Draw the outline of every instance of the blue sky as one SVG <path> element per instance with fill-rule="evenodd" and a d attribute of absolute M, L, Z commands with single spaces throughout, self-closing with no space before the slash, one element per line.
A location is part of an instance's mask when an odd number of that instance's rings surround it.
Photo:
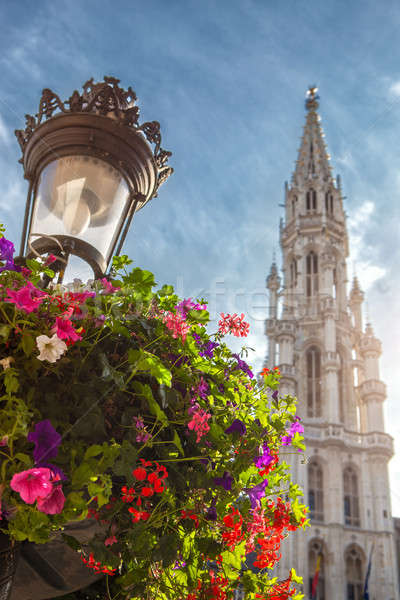
<path fill-rule="evenodd" d="M 132 86 L 138 95 L 142 121 L 158 119 L 162 124 L 163 146 L 173 151 L 175 174 L 136 218 L 124 249 L 138 265 L 154 271 L 158 283 L 171 282 L 182 296 L 208 295 L 213 310 L 241 310 L 251 317 L 252 333 L 247 342 L 256 350 L 251 361 L 258 368 L 267 350 L 262 326 L 266 313 L 265 278 L 270 266 L 274 247 L 278 251 L 278 225 L 282 210 L 284 180 L 290 179 L 304 122 L 304 92 L 310 84 L 318 84 L 321 98 L 320 112 L 334 171 L 341 174 L 350 235 L 349 275 L 354 264 L 367 297 L 370 316 L 377 334 L 383 340 L 382 376 L 388 385 L 387 418 L 389 432 L 399 439 L 400 337 L 399 297 L 400 115 L 400 3 L 388 0 L 380 4 L 375 1 L 262 0 L 138 1 L 70 0 L 66 3 L 3 0 L 0 4 L 0 171 L 3 187 L 0 199 L 0 219 L 7 224 L 9 238 L 19 241 L 27 185 L 23 178 L 13 129 L 23 127 L 25 113 L 36 113 L 42 88 L 49 87 L 65 98 L 92 76 L 99 81 L 105 74 L 119 77 L 124 87 Z M 400 515 L 400 443 L 391 467 L 394 513 Z"/>

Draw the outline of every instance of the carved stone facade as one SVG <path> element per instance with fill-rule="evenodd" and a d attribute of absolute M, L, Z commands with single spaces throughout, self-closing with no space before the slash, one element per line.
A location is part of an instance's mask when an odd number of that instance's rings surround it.
<path fill-rule="evenodd" d="M 276 264 L 272 265 L 267 281 L 270 297 L 270 305 L 266 328 L 268 351 L 266 366 L 272 367 L 278 364 L 282 374 L 282 392 L 298 396 L 298 412 L 305 426 L 306 458 L 291 454 L 286 459 L 292 464 L 294 480 L 303 487 L 306 504 L 310 505 L 311 529 L 291 535 L 283 546 L 278 575 L 285 578 L 291 565 L 303 576 L 305 598 L 311 598 L 311 584 L 319 554 L 321 558 L 318 600 L 361 600 L 370 552 L 373 546 L 369 593 L 370 600 L 399 600 L 399 588 L 387 464 L 393 454 L 393 440 L 384 430 L 383 411 L 386 389 L 379 375 L 380 344 L 368 322 L 364 329 L 362 317 L 363 294 L 355 277 L 349 295 L 347 289 L 348 238 L 339 177 L 333 179 L 318 113 L 318 98 L 315 88 L 310 88 L 306 104 L 307 116 L 295 169 L 290 185 L 285 186 L 285 216 L 280 229 L 283 269 L 282 287 Z"/>

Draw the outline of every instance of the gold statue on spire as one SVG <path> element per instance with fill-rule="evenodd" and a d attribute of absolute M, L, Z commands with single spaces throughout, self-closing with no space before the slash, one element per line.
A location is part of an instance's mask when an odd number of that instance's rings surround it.
<path fill-rule="evenodd" d="M 317 93 L 318 91 L 318 87 L 314 85 L 310 85 L 306 93 L 306 97 L 305 106 L 307 110 L 315 110 L 318 108 L 319 104 L 318 102 L 319 96 Z"/>

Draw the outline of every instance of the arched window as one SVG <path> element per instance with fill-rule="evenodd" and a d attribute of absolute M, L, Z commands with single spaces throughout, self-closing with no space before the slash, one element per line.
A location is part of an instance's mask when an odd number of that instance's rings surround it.
<path fill-rule="evenodd" d="M 334 209 L 333 198 L 333 194 L 330 192 L 326 192 L 325 197 L 325 204 L 326 214 L 331 215 L 333 215 Z"/>
<path fill-rule="evenodd" d="M 321 402 L 321 355 L 320 350 L 314 346 L 307 351 L 306 356 L 307 382 L 307 417 L 322 417 Z"/>
<path fill-rule="evenodd" d="M 323 494 L 323 472 L 321 467 L 317 462 L 313 461 L 308 464 L 308 495 L 309 515 L 312 520 L 320 521 L 324 521 Z"/>
<path fill-rule="evenodd" d="M 306 256 L 306 291 L 307 297 L 315 296 L 318 292 L 318 256 L 312 251 Z"/>
<path fill-rule="evenodd" d="M 354 547 L 346 552 L 345 560 L 346 574 L 346 600 L 362 600 L 364 596 L 363 591 L 362 559 L 360 551 Z"/>
<path fill-rule="evenodd" d="M 344 515 L 345 525 L 356 527 L 360 527 L 359 501 L 358 490 L 358 480 L 357 475 L 352 467 L 348 467 L 344 470 L 343 477 L 344 501 Z"/>
<path fill-rule="evenodd" d="M 294 288 L 297 284 L 297 263 L 296 259 L 293 259 L 290 264 L 290 287 Z"/>
<path fill-rule="evenodd" d="M 309 585 L 309 598 L 312 598 L 316 600 L 325 600 L 325 584 L 324 561 L 324 555 L 321 543 L 316 540 L 310 542 L 309 546 L 308 559 Z M 316 595 L 312 596 L 313 584 L 316 586 Z M 318 577 L 315 576 L 318 568 Z"/>
<path fill-rule="evenodd" d="M 291 202 L 292 210 L 292 218 L 295 218 L 296 204 L 297 200 L 297 196 L 294 196 L 292 199 L 292 204 Z"/>
<path fill-rule="evenodd" d="M 315 212 L 317 209 L 317 194 L 315 190 L 311 188 L 307 191 L 306 196 L 306 208 L 307 212 Z"/>

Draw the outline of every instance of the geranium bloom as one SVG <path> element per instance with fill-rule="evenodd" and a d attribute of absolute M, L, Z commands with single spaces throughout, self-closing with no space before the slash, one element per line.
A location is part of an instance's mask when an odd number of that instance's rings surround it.
<path fill-rule="evenodd" d="M 51 493 L 53 486 L 51 482 L 51 471 L 46 468 L 36 468 L 16 473 L 12 478 L 10 484 L 11 489 L 19 493 L 23 501 L 29 504 L 32 504 L 39 498 L 43 499 Z"/>
<path fill-rule="evenodd" d="M 36 338 L 36 343 L 40 353 L 37 358 L 40 360 L 46 360 L 49 362 L 53 363 L 57 361 L 67 349 L 67 344 L 58 337 L 55 332 L 51 338 L 46 335 L 41 335 Z"/>
<path fill-rule="evenodd" d="M 134 522 L 138 522 L 141 520 L 146 521 L 150 518 L 150 513 L 145 511 L 141 511 L 134 508 L 135 507 L 131 507 L 127 510 L 133 515 L 132 520 Z"/>
<path fill-rule="evenodd" d="M 208 432 L 210 428 L 207 421 L 211 418 L 211 414 L 202 409 L 197 409 L 199 410 L 194 409 L 195 411 L 190 422 L 188 424 L 188 429 L 195 431 L 197 435 L 196 442 L 198 443 L 204 435 Z"/>
<path fill-rule="evenodd" d="M 81 555 L 81 559 L 87 567 L 93 569 L 97 573 L 102 573 L 110 575 L 115 575 L 116 568 L 111 568 L 102 564 L 100 561 L 96 561 L 93 553 L 90 553 L 89 558 L 90 559 L 86 559 L 85 556 Z"/>
<path fill-rule="evenodd" d="M 132 471 L 132 475 L 139 481 L 143 481 L 146 480 L 147 474 L 146 469 L 142 467 L 138 467 Z"/>
<path fill-rule="evenodd" d="M 240 317 L 235 313 L 233 315 L 221 313 L 221 319 L 218 324 L 220 333 L 224 334 L 228 333 L 232 333 L 235 337 L 247 337 L 249 330 L 249 324 L 243 320 L 245 315 L 242 313 Z"/>
<path fill-rule="evenodd" d="M 82 337 L 78 335 L 76 331 L 72 325 L 72 322 L 68 319 L 63 319 L 56 316 L 56 325 L 55 327 L 57 336 L 62 340 L 70 340 L 71 342 L 75 342 L 82 339 Z"/>
<path fill-rule="evenodd" d="M 120 287 L 114 287 L 105 277 L 101 279 L 100 280 L 100 281 L 104 287 L 105 288 L 101 291 L 102 295 L 108 295 L 120 290 Z"/>
<path fill-rule="evenodd" d="M 167 328 L 172 332 L 172 337 L 176 338 L 180 337 L 184 343 L 185 342 L 187 334 L 190 330 L 190 326 L 180 314 L 174 314 L 168 311 L 163 315 L 162 319 Z"/>
<path fill-rule="evenodd" d="M 62 489 L 60 485 L 53 485 L 53 488 L 47 496 L 43 498 L 39 497 L 37 500 L 37 509 L 42 512 L 48 514 L 58 514 L 62 512 L 65 502 L 65 497 L 63 493 Z M 53 482 L 60 478 L 58 476 L 52 480 Z"/>
<path fill-rule="evenodd" d="M 36 424 L 35 429 L 33 432 L 28 433 L 27 439 L 35 444 L 33 455 L 36 463 L 42 462 L 43 460 L 47 460 L 56 456 L 58 451 L 58 448 L 61 443 L 61 435 L 55 430 L 50 421 L 47 419 Z"/>
<path fill-rule="evenodd" d="M 115 536 L 116 535 L 113 535 L 109 537 L 104 541 L 105 546 L 111 546 L 116 543 L 117 543 L 118 540 L 117 539 Z"/>

